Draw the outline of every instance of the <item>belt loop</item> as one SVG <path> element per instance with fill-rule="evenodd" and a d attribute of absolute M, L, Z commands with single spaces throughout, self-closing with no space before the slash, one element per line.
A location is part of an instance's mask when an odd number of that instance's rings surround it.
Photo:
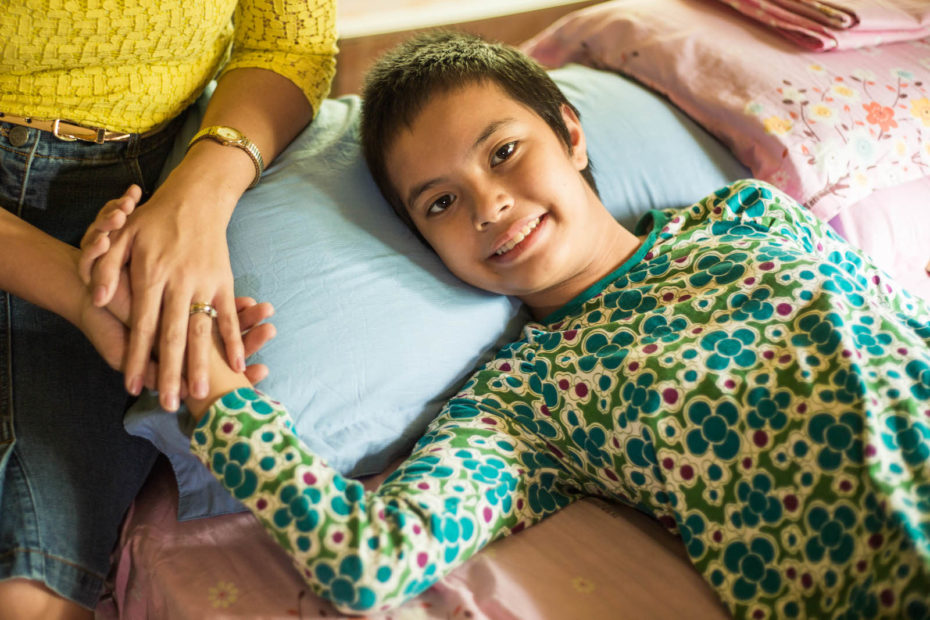
<path fill-rule="evenodd" d="M 132 133 L 127 141 L 126 158 L 137 158 L 141 150 L 141 134 L 137 133 Z"/>

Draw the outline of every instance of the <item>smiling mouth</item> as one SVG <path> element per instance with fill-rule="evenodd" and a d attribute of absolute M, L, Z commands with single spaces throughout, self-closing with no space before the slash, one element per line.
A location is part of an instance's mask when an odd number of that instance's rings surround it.
<path fill-rule="evenodd" d="M 503 256 L 515 248 L 529 236 L 541 222 L 544 216 L 540 216 L 527 224 L 513 237 L 494 252 L 494 256 Z"/>

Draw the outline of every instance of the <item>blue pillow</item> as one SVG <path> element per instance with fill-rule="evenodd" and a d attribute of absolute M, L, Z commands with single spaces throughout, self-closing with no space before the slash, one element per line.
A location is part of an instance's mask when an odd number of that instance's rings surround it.
<path fill-rule="evenodd" d="M 482 292 L 457 280 L 397 219 L 370 178 L 356 140 L 360 99 L 351 96 L 324 101 L 315 120 L 269 168 L 260 184 L 243 196 L 229 225 L 228 237 L 237 294 L 272 302 L 276 308 L 274 320 L 279 335 L 256 356 L 272 370 L 260 387 L 287 406 L 305 443 L 339 471 L 356 476 L 378 472 L 407 450 L 440 408 L 476 366 L 517 333 L 527 317 L 516 300 Z M 715 189 L 749 173 L 725 148 L 660 96 L 618 75 L 572 65 L 552 72 L 552 76 L 580 111 L 596 179 L 604 203 L 625 226 L 631 227 L 647 209 L 686 205 Z M 128 432 L 148 438 L 170 459 L 179 483 L 179 518 L 184 519 L 244 510 L 188 452 L 189 414 L 165 414 L 151 393 L 138 401 L 125 418 Z M 177 144 L 184 145 L 200 119 L 194 119 Z"/>

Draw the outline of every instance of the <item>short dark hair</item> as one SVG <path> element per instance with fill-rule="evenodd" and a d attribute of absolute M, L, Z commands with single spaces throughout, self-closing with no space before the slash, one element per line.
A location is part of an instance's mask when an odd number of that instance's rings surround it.
<path fill-rule="evenodd" d="M 434 31 L 412 37 L 381 57 L 366 75 L 363 91 L 363 103 L 360 132 L 363 153 L 376 184 L 399 217 L 422 239 L 401 198 L 391 183 L 386 166 L 386 151 L 403 128 L 410 128 L 420 111 L 433 96 L 473 83 L 493 82 L 515 100 L 529 107 L 547 123 L 559 139 L 571 149 L 571 138 L 561 113 L 561 105 L 566 104 L 578 115 L 578 111 L 567 99 L 543 68 L 531 58 L 511 46 L 488 41 L 474 35 L 452 31 Z M 597 192 L 590 161 L 581 174 L 593 190 Z"/>

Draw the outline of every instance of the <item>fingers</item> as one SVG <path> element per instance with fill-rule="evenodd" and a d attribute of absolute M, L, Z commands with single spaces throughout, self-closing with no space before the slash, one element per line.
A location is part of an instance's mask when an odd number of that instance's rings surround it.
<path fill-rule="evenodd" d="M 250 357 L 276 336 L 276 329 L 274 325 L 269 323 L 264 323 L 251 329 L 244 334 L 243 341 L 246 357 Z"/>
<path fill-rule="evenodd" d="M 248 365 L 244 373 L 249 382 L 254 385 L 265 379 L 269 373 L 268 367 L 263 364 Z"/>
<path fill-rule="evenodd" d="M 131 278 L 140 284 L 134 289 L 130 319 L 130 338 L 124 371 L 127 390 L 134 395 L 138 395 L 144 382 L 145 370 L 152 354 L 152 350 L 156 339 L 163 289 L 160 284 L 146 285 L 139 274 L 134 273 Z M 165 399 L 168 394 L 161 394 L 162 406 L 167 408 Z M 159 379 L 164 371 L 163 364 L 159 363 Z"/>
<path fill-rule="evenodd" d="M 114 237 L 109 238 L 109 245 L 106 252 L 84 267 L 90 271 L 88 286 L 91 290 L 94 304 L 99 307 L 106 306 L 112 299 L 116 291 L 120 273 L 128 262 L 132 240 L 132 234 L 120 234 L 114 233 Z M 81 260 L 85 260 L 83 254 Z"/>
<path fill-rule="evenodd" d="M 218 314 L 217 320 L 221 338 L 224 345 L 229 366 L 236 372 L 243 372 L 246 366 L 244 348 L 242 340 L 242 331 L 238 320 L 236 303 L 231 290 L 219 293 L 216 300 L 216 307 Z"/>
<path fill-rule="evenodd" d="M 198 399 L 206 397 L 209 390 L 210 353 L 216 345 L 216 341 L 214 333 L 215 319 L 205 312 L 199 312 L 189 315 L 189 322 L 187 334 L 187 385 L 191 395 Z"/>
<path fill-rule="evenodd" d="M 191 394 L 199 398 L 198 381 L 206 385 L 207 375 L 206 361 L 212 336 L 212 321 L 207 314 L 190 314 L 191 303 L 191 293 L 168 289 L 165 294 L 160 321 L 158 346 L 159 368 L 158 384 L 160 401 L 163 408 L 173 412 L 179 404 L 180 392 L 185 359 L 189 361 L 187 369 Z"/>
<path fill-rule="evenodd" d="M 136 185 L 131 185 L 122 197 L 107 202 L 87 230 L 82 238 L 80 245 L 82 252 L 79 262 L 79 274 L 84 284 L 89 284 L 91 280 L 92 270 L 95 261 L 109 250 L 109 234 L 120 229 L 125 225 L 128 216 L 132 213 L 141 197 L 141 189 Z"/>
<path fill-rule="evenodd" d="M 256 303 L 250 298 L 237 298 L 236 301 L 240 329 L 244 333 L 271 317 L 274 313 L 274 307 L 268 302 Z M 248 300 L 249 305 L 242 305 L 240 301 L 244 299 Z M 246 352 L 246 358 L 251 354 Z"/>

